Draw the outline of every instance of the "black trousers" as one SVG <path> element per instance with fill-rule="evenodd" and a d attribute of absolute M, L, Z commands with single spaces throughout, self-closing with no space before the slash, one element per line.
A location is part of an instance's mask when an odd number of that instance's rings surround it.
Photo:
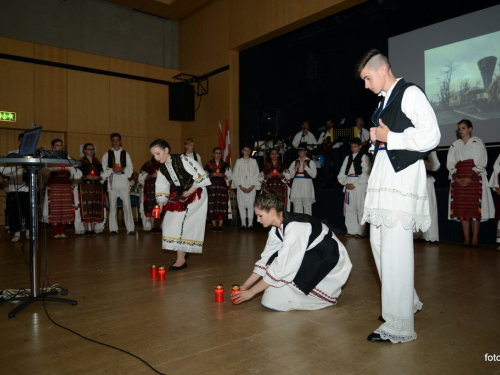
<path fill-rule="evenodd" d="M 30 213 L 30 196 L 28 192 L 10 192 L 7 194 L 6 209 L 9 221 L 9 230 L 11 233 L 20 232 L 22 229 L 22 223 L 24 219 L 26 229 L 30 228 L 29 227 Z"/>

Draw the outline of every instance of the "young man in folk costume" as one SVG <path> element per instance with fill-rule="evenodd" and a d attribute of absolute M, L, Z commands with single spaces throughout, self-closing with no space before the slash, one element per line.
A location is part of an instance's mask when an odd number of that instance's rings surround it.
<path fill-rule="evenodd" d="M 237 190 L 237 199 L 241 222 L 240 230 L 253 230 L 254 211 L 253 207 L 256 195 L 256 190 L 261 188 L 259 180 L 259 168 L 256 160 L 250 157 L 252 151 L 250 146 L 245 144 L 241 150 L 243 157 L 237 160 L 234 168 L 232 188 Z"/>
<path fill-rule="evenodd" d="M 229 208 L 229 195 L 228 186 L 232 179 L 232 172 L 229 164 L 222 160 L 223 150 L 219 147 L 213 148 L 213 159 L 209 161 L 205 167 L 205 171 L 208 173 L 211 183 L 211 185 L 207 187 L 208 195 L 208 219 L 212 221 L 213 226 L 212 231 L 215 232 L 223 232 L 223 221 L 228 219 L 230 215 Z"/>
<path fill-rule="evenodd" d="M 292 162 L 289 169 L 291 178 L 294 178 L 292 185 L 290 196 L 290 199 L 293 204 L 293 209 L 295 213 L 304 213 L 312 216 L 312 205 L 315 201 L 315 193 L 312 179 L 316 178 L 317 172 L 315 164 L 307 156 L 307 144 L 303 143 L 298 146 L 298 154 L 299 158 Z"/>
<path fill-rule="evenodd" d="M 343 209 L 347 231 L 346 237 L 350 237 L 354 236 L 357 238 L 365 236 L 366 227 L 361 221 L 363 214 L 364 204 L 368 180 L 371 168 L 371 162 L 368 156 L 361 153 L 362 141 L 358 138 L 352 138 L 350 143 L 352 154 L 346 157 L 340 169 L 338 180 L 340 184 L 344 186 L 344 205 Z"/>
<path fill-rule="evenodd" d="M 394 76 L 388 59 L 377 50 L 370 50 L 361 57 L 357 64 L 356 72 L 365 83 L 365 87 L 383 98 L 371 119 L 375 126 L 370 129 L 370 137 L 373 144 L 374 157 L 373 166 L 369 179 L 362 223 L 370 222 L 370 242 L 382 286 L 382 314 L 378 319 L 384 322 L 367 339 L 372 342 L 407 342 L 418 338 L 414 328 L 414 313 L 421 309 L 422 305 L 414 288 L 414 271 L 413 232 L 419 230 L 427 230 L 431 222 L 426 184 L 426 172 L 423 160 L 440 142 L 440 133 L 435 114 L 428 100 L 420 88 Z"/>
<path fill-rule="evenodd" d="M 107 187 L 110 211 L 109 218 L 109 225 L 110 235 L 114 235 L 118 234 L 117 210 L 117 201 L 119 197 L 123 203 L 123 211 L 127 234 L 135 235 L 135 230 L 130 197 L 130 188 L 129 179 L 132 175 L 133 171 L 133 165 L 129 154 L 122 147 L 121 135 L 118 133 L 112 133 L 110 136 L 112 148 L 108 152 L 103 155 L 102 160 L 103 172 L 101 175 L 107 182 Z"/>
<path fill-rule="evenodd" d="M 184 140 L 184 144 L 185 150 L 184 155 L 196 161 L 199 165 L 203 165 L 200 155 L 194 151 L 194 141 L 192 138 L 188 138 Z"/>

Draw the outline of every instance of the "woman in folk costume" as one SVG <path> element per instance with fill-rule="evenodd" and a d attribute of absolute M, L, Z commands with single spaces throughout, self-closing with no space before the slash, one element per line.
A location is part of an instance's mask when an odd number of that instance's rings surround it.
<path fill-rule="evenodd" d="M 72 167 L 47 167 L 43 169 L 43 179 L 46 185 L 45 196 L 43 207 L 43 221 L 50 224 L 53 232 L 54 238 L 59 239 L 68 237 L 65 233 L 66 225 L 74 222 L 75 218 L 75 210 L 76 208 L 72 180 L 80 178 L 81 174 L 79 170 Z M 51 143 L 53 151 L 63 151 L 63 141 L 60 139 L 54 139 Z"/>
<path fill-rule="evenodd" d="M 207 215 L 207 193 L 206 189 L 211 183 L 203 168 L 195 161 L 184 155 L 170 154 L 170 146 L 165 140 L 157 139 L 151 143 L 150 150 L 154 158 L 161 164 L 156 181 L 156 198 L 161 210 L 165 211 L 162 227 L 163 231 L 162 248 L 168 250 L 177 251 L 176 261 L 170 266 L 169 271 L 177 271 L 187 267 L 186 257 L 190 253 L 202 253 L 205 230 L 205 223 Z"/>
<path fill-rule="evenodd" d="M 496 250 L 500 252 L 500 154 L 496 160 L 494 164 L 493 174 L 492 175 L 489 182 L 489 186 L 495 191 L 497 195 L 495 211 L 495 220 L 497 224 L 496 241 L 499 245 Z"/>
<path fill-rule="evenodd" d="M 458 122 L 458 131 L 460 138 L 451 145 L 447 157 L 447 167 L 449 171 L 449 177 L 451 181 L 449 199 L 449 219 L 461 222 L 465 241 L 460 246 L 478 248 L 478 241 L 480 222 L 493 218 L 494 214 L 494 208 L 490 191 L 487 187 L 487 177 L 486 173 L 487 155 L 485 146 L 481 139 L 472 135 L 473 125 L 469 120 L 465 119 Z M 472 241 L 470 237 L 470 229 L 472 225 Z"/>
<path fill-rule="evenodd" d="M 161 218 L 153 218 L 153 210 L 157 204 L 156 197 L 155 186 L 158 172 L 161 164 L 153 157 L 144 164 L 141 168 L 138 180 L 139 184 L 143 186 L 142 190 L 142 194 L 140 197 L 140 212 L 143 223 L 143 229 L 152 233 L 161 233 Z"/>
<path fill-rule="evenodd" d="M 289 198 L 290 190 L 287 184 L 292 176 L 283 161 L 279 160 L 280 155 L 277 148 L 273 148 L 270 152 L 269 161 L 264 166 L 259 176 L 263 189 L 271 189 L 275 191 L 284 205 L 287 211 L 290 211 L 290 202 Z"/>
<path fill-rule="evenodd" d="M 208 195 L 208 218 L 212 221 L 213 227 L 213 232 L 223 232 L 222 223 L 229 218 L 229 195 L 228 186 L 232 178 L 232 172 L 229 164 L 222 160 L 221 160 L 223 151 L 219 146 L 213 149 L 213 159 L 208 162 L 205 167 L 205 171 L 208 173 L 211 183 L 211 185 L 207 187 Z"/>
<path fill-rule="evenodd" d="M 307 152 L 307 145 L 303 143 L 298 146 L 298 152 L 299 158 L 292 162 L 289 169 L 292 178 L 294 178 L 292 185 L 290 196 L 290 199 L 294 206 L 294 212 L 299 213 L 304 213 L 312 215 L 312 205 L 315 201 L 315 193 L 312 179 L 313 180 L 317 174 L 317 170 L 314 162 L 313 162 L 306 156 Z"/>
<path fill-rule="evenodd" d="M 86 236 L 95 236 L 97 232 L 102 232 L 104 228 L 104 224 L 106 219 L 105 204 L 106 200 L 101 175 L 103 168 L 100 162 L 95 156 L 95 146 L 91 143 L 86 143 L 83 147 L 84 156 L 81 160 L 82 165 L 79 168 L 82 175 L 78 188 L 79 207 L 81 222 L 84 228 Z"/>
<path fill-rule="evenodd" d="M 233 302 L 239 303 L 251 299 L 257 294 L 265 290 L 261 303 L 264 307 L 278 311 L 303 310 L 317 310 L 336 304 L 342 288 L 350 273 L 352 266 L 346 249 L 331 230 L 324 224 L 309 215 L 285 212 L 285 207 L 275 191 L 267 189 L 258 196 L 255 202 L 255 211 L 258 222 L 262 223 L 264 227 L 270 227 L 267 243 L 250 276 L 241 287 L 241 291 L 232 295 Z"/>

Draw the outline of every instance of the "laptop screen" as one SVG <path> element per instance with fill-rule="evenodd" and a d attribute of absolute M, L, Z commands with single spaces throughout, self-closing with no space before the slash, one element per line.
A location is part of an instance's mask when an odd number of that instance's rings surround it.
<path fill-rule="evenodd" d="M 20 156 L 33 156 L 37 148 L 38 143 L 42 129 L 42 126 L 34 129 L 25 132 L 20 146 L 19 153 Z"/>

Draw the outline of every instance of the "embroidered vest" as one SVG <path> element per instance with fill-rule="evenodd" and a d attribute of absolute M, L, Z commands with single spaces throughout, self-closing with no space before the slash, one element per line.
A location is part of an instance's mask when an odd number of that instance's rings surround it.
<path fill-rule="evenodd" d="M 177 190 L 178 194 L 182 194 L 183 191 L 189 190 L 192 186 L 194 182 L 193 176 L 184 169 L 183 164 L 181 159 L 181 155 L 175 154 L 171 156 L 171 163 L 174 170 L 180 183 L 180 186 L 176 186 L 172 178 L 169 173 L 165 163 L 160 164 L 160 171 L 167 179 L 170 185 L 171 190 L 173 189 Z"/>
<path fill-rule="evenodd" d="M 407 88 L 415 85 L 411 83 L 406 83 L 404 79 L 400 79 L 393 89 L 390 96 L 387 100 L 387 104 L 383 109 L 381 104 L 372 116 L 372 121 L 375 126 L 379 126 L 379 119 L 382 118 L 383 122 L 388 126 L 391 131 L 401 133 L 406 129 L 414 126 L 411 121 L 401 110 L 401 105 L 404 93 Z M 386 150 L 389 159 L 396 173 L 406 168 L 419 160 L 428 156 L 432 150 L 423 152 L 404 150 Z M 379 149 L 380 144 L 377 140 L 375 147 L 374 154 L 374 162 Z"/>

